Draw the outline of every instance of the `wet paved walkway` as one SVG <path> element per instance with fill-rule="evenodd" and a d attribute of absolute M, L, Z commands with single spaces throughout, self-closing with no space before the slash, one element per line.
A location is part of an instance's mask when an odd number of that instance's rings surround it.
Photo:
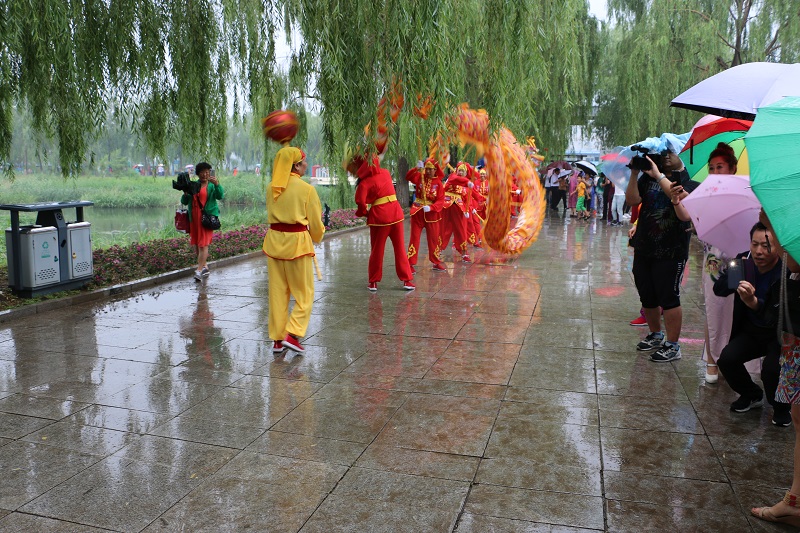
<path fill-rule="evenodd" d="M 724 383 L 705 385 L 700 361 L 703 321 L 697 254 L 693 256 L 684 286 L 683 360 L 657 365 L 633 349 L 644 332 L 627 325 L 640 309 L 631 278 L 625 229 L 553 219 L 547 222 L 538 243 L 509 264 L 479 251 L 476 264 L 448 263 L 447 274 L 420 270 L 415 292 L 402 291 L 388 256 L 384 279 L 375 295 L 367 292 L 368 233 L 364 230 L 325 241 L 319 254 L 322 272 L 304 356 L 273 356 L 267 338 L 266 262 L 257 259 L 218 269 L 201 285 L 188 278 L 121 300 L 80 305 L 0 325 L 0 531 L 357 531 L 361 532 L 610 531 L 784 531 L 747 518 L 750 505 L 776 502 L 791 482 L 792 429 L 772 427 L 769 409 L 733 415 L 727 406 L 736 397 Z"/>

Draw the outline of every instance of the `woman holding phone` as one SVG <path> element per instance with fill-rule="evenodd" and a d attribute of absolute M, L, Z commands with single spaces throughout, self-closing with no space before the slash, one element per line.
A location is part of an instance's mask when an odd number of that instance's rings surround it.
<path fill-rule="evenodd" d="M 199 191 L 195 194 L 184 193 L 181 199 L 181 203 L 188 206 L 190 243 L 193 252 L 197 257 L 197 267 L 194 274 L 194 280 L 200 281 L 209 275 L 207 263 L 209 248 L 213 235 L 213 231 L 202 226 L 202 213 L 205 212 L 211 215 L 219 216 L 219 209 L 217 201 L 224 198 L 224 190 L 217 177 L 213 175 L 211 165 L 206 162 L 200 162 L 195 166 L 195 171 L 198 177 L 200 186 Z"/>
<path fill-rule="evenodd" d="M 714 284 L 725 269 L 730 258 L 726 258 L 718 248 L 704 244 L 703 278 L 702 287 L 705 305 L 705 340 L 702 358 L 706 363 L 705 381 L 710 384 L 717 383 L 719 371 L 717 365 L 722 349 L 727 345 L 730 338 L 733 316 L 733 296 L 720 297 L 715 295 L 713 290 Z M 736 174 L 738 161 L 732 148 L 724 143 L 719 143 L 709 156 L 708 167 L 709 174 Z M 677 215 L 681 220 L 690 221 L 690 216 L 680 201 L 688 195 L 680 185 L 672 188 L 672 201 Z M 754 360 L 747 363 L 748 371 L 758 374 L 760 370 L 760 360 Z"/>

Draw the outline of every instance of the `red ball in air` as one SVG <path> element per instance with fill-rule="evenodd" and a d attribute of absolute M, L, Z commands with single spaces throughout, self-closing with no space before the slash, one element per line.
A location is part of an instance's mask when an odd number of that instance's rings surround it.
<path fill-rule="evenodd" d="M 279 110 L 271 113 L 261 121 L 263 134 L 268 138 L 281 144 L 290 142 L 297 134 L 299 129 L 299 121 L 295 112 L 284 110 Z"/>

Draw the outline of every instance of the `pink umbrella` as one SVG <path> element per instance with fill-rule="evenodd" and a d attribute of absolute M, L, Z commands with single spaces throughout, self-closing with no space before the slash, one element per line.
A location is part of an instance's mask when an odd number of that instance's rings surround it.
<path fill-rule="evenodd" d="M 683 204 L 691 217 L 699 238 L 707 243 L 717 247 L 729 258 L 749 249 L 750 240 L 749 231 L 758 220 L 761 206 L 750 186 L 750 177 L 745 175 L 726 175 L 712 174 L 698 187 L 683 200 Z"/>

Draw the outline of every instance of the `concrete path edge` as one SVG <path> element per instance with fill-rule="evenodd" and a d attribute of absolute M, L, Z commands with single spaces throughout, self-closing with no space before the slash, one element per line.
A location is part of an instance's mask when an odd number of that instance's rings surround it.
<path fill-rule="evenodd" d="M 21 318 L 32 316 L 39 313 L 121 295 L 126 295 L 184 277 L 193 272 L 194 267 L 188 267 L 133 281 L 84 293 L 36 303 L 16 308 L 0 311 L 0 324 Z M 211 267 L 219 267 L 263 256 L 261 249 L 253 252 L 208 262 Z M 364 225 L 326 233 L 326 238 L 336 237 L 353 232 L 367 229 L 369 226 Z"/>

